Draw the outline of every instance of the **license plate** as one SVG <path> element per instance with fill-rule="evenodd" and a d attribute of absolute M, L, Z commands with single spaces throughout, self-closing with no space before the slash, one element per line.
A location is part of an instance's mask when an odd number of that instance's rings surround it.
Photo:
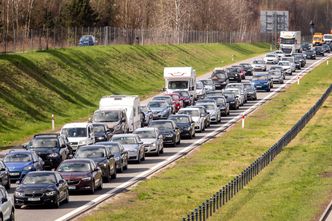
<path fill-rule="evenodd" d="M 76 186 L 69 186 L 68 189 L 71 190 L 75 190 L 76 188 Z"/>
<path fill-rule="evenodd" d="M 231 79 L 235 79 L 232 77 L 228 78 Z"/>
<path fill-rule="evenodd" d="M 261 88 L 263 86 L 256 86 L 257 88 Z"/>
<path fill-rule="evenodd" d="M 10 173 L 11 176 L 18 176 L 20 174 L 18 173 Z"/>
<path fill-rule="evenodd" d="M 28 198 L 28 201 L 40 201 L 40 198 Z"/>

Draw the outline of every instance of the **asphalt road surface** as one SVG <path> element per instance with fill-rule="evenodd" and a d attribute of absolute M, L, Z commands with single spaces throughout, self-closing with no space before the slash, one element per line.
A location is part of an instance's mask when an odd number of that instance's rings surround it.
<path fill-rule="evenodd" d="M 64 220 L 69 220 L 101 202 L 102 201 L 128 188 L 139 181 L 144 179 L 172 162 L 173 162 L 208 140 L 213 138 L 220 133 L 224 133 L 226 129 L 237 121 L 241 119 L 243 113 L 246 115 L 251 112 L 264 103 L 272 98 L 276 94 L 281 91 L 289 84 L 297 82 L 297 73 L 300 77 L 312 69 L 326 58 L 319 58 L 316 60 L 308 60 L 306 67 L 296 71 L 292 76 L 287 76 L 286 79 L 285 84 L 275 84 L 271 92 L 258 92 L 258 99 L 255 101 L 249 101 L 238 110 L 232 110 L 229 116 L 222 118 L 222 122 L 218 124 L 212 124 L 205 132 L 196 134 L 196 138 L 189 140 L 187 139 L 181 140 L 181 144 L 176 147 L 169 147 L 165 148 L 164 153 L 160 157 L 155 156 L 147 157 L 145 161 L 140 164 L 130 164 L 127 171 L 121 174 L 119 172 L 116 179 L 111 181 L 111 183 L 105 183 L 103 190 L 97 191 L 93 195 L 87 194 L 78 194 L 70 195 L 70 203 L 61 205 L 59 209 L 37 207 L 17 209 L 16 212 L 16 220 L 20 221 L 31 220 L 35 221 Z M 207 73 L 198 79 L 203 79 L 209 77 L 211 73 Z M 14 184 L 9 192 L 12 196 L 16 185 Z M 254 59 L 248 59 L 247 62 L 251 62 Z M 145 103 L 148 101 L 144 101 L 141 103 Z"/>

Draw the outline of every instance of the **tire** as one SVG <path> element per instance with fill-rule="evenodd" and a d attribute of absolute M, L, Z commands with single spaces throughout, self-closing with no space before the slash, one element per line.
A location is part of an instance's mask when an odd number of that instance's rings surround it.
<path fill-rule="evenodd" d="M 14 205 L 15 210 L 16 209 L 20 209 L 21 207 L 21 205 L 15 204 Z"/>
<path fill-rule="evenodd" d="M 110 181 L 110 168 L 108 168 L 106 172 L 107 175 L 103 177 L 102 178 L 105 183 L 109 183 Z"/>
<path fill-rule="evenodd" d="M 9 221 L 15 221 L 15 212 L 13 208 L 10 215 Z"/>
<path fill-rule="evenodd" d="M 142 163 L 141 162 L 141 156 L 140 158 L 141 153 L 139 152 L 138 156 L 138 160 L 135 162 L 138 164 Z"/>
<path fill-rule="evenodd" d="M 66 197 L 64 201 L 64 203 L 69 203 L 69 193 L 67 189 Z"/>
<path fill-rule="evenodd" d="M 160 156 L 160 151 L 159 146 L 155 155 L 158 156 Z"/>
<path fill-rule="evenodd" d="M 112 179 L 116 179 L 117 175 L 117 172 L 115 168 L 113 175 L 112 173 L 111 178 Z"/>
<path fill-rule="evenodd" d="M 178 146 L 181 142 L 181 138 L 179 136 L 179 139 L 176 143 Z"/>
<path fill-rule="evenodd" d="M 142 159 L 142 161 L 145 161 L 145 151 L 144 151 Z"/>
<path fill-rule="evenodd" d="M 127 170 L 128 168 L 128 161 L 127 164 L 124 166 L 123 167 L 124 170 Z"/>
<path fill-rule="evenodd" d="M 119 173 L 123 173 L 124 171 L 123 161 L 122 163 L 121 161 L 121 165 L 119 169 L 118 170 Z"/>
<path fill-rule="evenodd" d="M 101 182 L 98 188 L 98 190 L 102 190 L 103 188 L 103 183 L 101 179 Z"/>
<path fill-rule="evenodd" d="M 95 182 L 96 181 L 92 180 L 90 192 L 92 194 L 94 194 L 95 190 Z"/>
<path fill-rule="evenodd" d="M 161 154 L 165 153 L 164 152 L 164 148 L 163 145 L 160 151 Z"/>
<path fill-rule="evenodd" d="M 59 208 L 60 206 L 60 202 L 57 196 L 56 202 L 54 202 L 52 206 L 54 207 L 52 208 Z"/>

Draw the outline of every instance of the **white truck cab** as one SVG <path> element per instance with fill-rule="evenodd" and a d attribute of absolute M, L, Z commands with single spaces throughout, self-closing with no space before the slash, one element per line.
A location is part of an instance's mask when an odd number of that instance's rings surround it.
<path fill-rule="evenodd" d="M 68 139 L 73 150 L 75 151 L 81 146 L 89 145 L 95 143 L 95 137 L 92 124 L 87 122 L 82 122 L 84 123 L 71 123 L 65 124 L 62 128 L 60 133 L 65 135 Z"/>
<path fill-rule="evenodd" d="M 188 91 L 191 96 L 196 100 L 197 99 L 196 88 L 196 71 L 191 67 L 165 67 L 164 69 L 165 89 L 166 93 L 172 93 L 178 91 Z"/>
<path fill-rule="evenodd" d="M 280 49 L 286 56 L 290 56 L 294 54 L 293 53 L 301 52 L 301 32 L 299 31 L 281 31 L 280 34 Z"/>

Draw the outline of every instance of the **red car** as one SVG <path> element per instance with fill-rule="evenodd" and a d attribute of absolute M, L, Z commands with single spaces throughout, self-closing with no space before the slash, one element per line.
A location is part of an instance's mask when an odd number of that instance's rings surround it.
<path fill-rule="evenodd" d="M 180 95 L 177 93 L 168 93 L 170 94 L 165 94 L 171 96 L 173 101 L 173 105 L 175 108 L 175 112 L 179 112 L 177 111 L 183 107 L 183 102 L 180 98 Z"/>
<path fill-rule="evenodd" d="M 179 96 L 181 102 L 182 100 L 183 107 L 190 106 L 193 104 L 193 99 L 190 95 L 188 91 L 177 91 L 172 93 L 180 95 Z"/>

